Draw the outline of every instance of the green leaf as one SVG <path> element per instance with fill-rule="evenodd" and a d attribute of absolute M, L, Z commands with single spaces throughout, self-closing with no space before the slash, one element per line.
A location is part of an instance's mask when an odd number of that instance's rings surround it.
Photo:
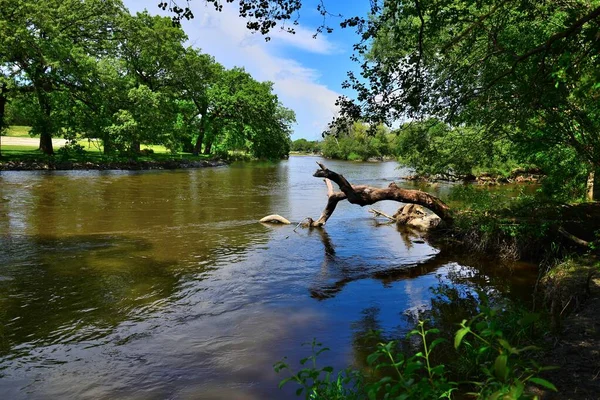
<path fill-rule="evenodd" d="M 537 313 L 527 313 L 527 314 L 520 319 L 519 319 L 517 323 L 521 326 L 525 327 L 530 325 L 540 320 L 540 315 Z"/>
<path fill-rule="evenodd" d="M 507 340 L 503 339 L 498 339 L 498 343 L 505 349 L 512 353 L 514 353 L 514 349 L 513 348 L 509 343 Z"/>
<path fill-rule="evenodd" d="M 286 378 L 279 382 L 278 387 L 280 389 L 288 382 L 295 379 L 293 378 L 295 377 L 288 377 L 290 378 Z"/>
<path fill-rule="evenodd" d="M 376 352 L 371 354 L 367 357 L 367 363 L 368 365 L 372 365 L 380 356 L 380 353 Z"/>
<path fill-rule="evenodd" d="M 317 356 L 326 351 L 329 351 L 330 349 L 326 347 L 323 348 L 318 351 L 317 351 L 315 355 Z"/>
<path fill-rule="evenodd" d="M 431 343 L 429 348 L 431 352 L 438 344 L 448 341 L 444 338 L 437 338 Z"/>
<path fill-rule="evenodd" d="M 508 356 L 505 354 L 500 354 L 496 359 L 494 365 L 494 369 L 496 377 L 502 381 L 505 381 L 507 376 L 508 376 L 508 371 L 507 366 Z"/>
<path fill-rule="evenodd" d="M 456 349 L 458 349 L 465 335 L 469 333 L 470 332 L 470 328 L 469 327 L 465 327 L 460 329 L 456 332 L 454 343 L 455 350 Z"/>
<path fill-rule="evenodd" d="M 524 386 L 522 382 L 518 381 L 512 386 L 511 386 L 508 394 L 510 397 L 510 399 L 520 399 L 522 394 L 524 390 Z"/>
<path fill-rule="evenodd" d="M 528 380 L 530 381 L 541 386 L 556 392 L 558 391 L 556 387 L 550 382 L 544 379 L 537 377 L 533 377 Z"/>

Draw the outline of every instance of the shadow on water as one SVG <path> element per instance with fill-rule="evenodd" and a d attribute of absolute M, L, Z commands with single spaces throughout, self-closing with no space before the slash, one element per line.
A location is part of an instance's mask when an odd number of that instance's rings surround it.
<path fill-rule="evenodd" d="M 488 259 L 484 257 L 458 253 L 448 249 L 427 256 L 417 262 L 408 263 L 404 260 L 398 260 L 396 264 L 391 263 L 379 268 L 367 262 L 357 265 L 352 257 L 337 256 L 336 248 L 330 236 L 325 229 L 315 229 L 310 232 L 319 236 L 323 244 L 324 256 L 319 275 L 316 281 L 310 289 L 311 297 L 320 300 L 332 298 L 342 291 L 347 284 L 362 279 L 371 279 L 378 280 L 384 285 L 429 274 L 443 266 L 454 265 L 460 266 L 477 265 L 479 268 L 462 268 L 460 273 L 453 273 L 450 278 L 454 284 L 467 283 L 481 287 L 492 287 L 506 294 L 513 290 L 513 295 L 521 298 L 526 301 L 530 299 L 530 283 L 536 278 L 536 272 L 528 263 L 502 262 L 496 259 Z M 416 244 L 425 244 L 421 233 L 412 229 L 399 225 L 395 227 L 405 247 L 410 250 Z M 515 272 L 521 275 L 521 279 L 515 279 Z"/>
<path fill-rule="evenodd" d="M 60 238 L 19 236 L 0 236 L 0 350 L 0 355 L 10 355 L 9 359 L 25 357 L 33 347 L 98 340 L 110 334 L 117 325 L 124 321 L 141 320 L 160 309 L 165 300 L 177 292 L 180 280 L 175 261 L 159 261 L 147 256 L 152 246 L 147 240 L 113 235 L 95 235 Z"/>
<path fill-rule="evenodd" d="M 321 213 L 327 189 L 321 180 L 312 177 L 316 157 L 267 164 L 241 164 L 221 169 L 136 173 L 81 171 L 45 174 L 0 173 L 0 391 L 11 399 L 78 398 L 291 398 L 294 392 L 277 390 L 278 377 L 270 366 L 284 356 L 296 361 L 307 354 L 298 346 L 314 337 L 337 348 L 331 364 L 338 368 L 353 362 L 355 332 L 376 326 L 388 333 L 400 332 L 408 326 L 404 311 L 431 302 L 430 287 L 438 283 L 437 274 L 456 285 L 478 284 L 503 292 L 520 291 L 519 279 L 528 279 L 519 266 L 498 269 L 495 263 L 435 249 L 410 230 L 377 224 L 364 208 L 341 203 L 326 230 L 293 230 L 294 226 L 266 227 L 256 222 L 267 214 L 278 213 L 295 222 Z M 372 164 L 341 163 L 327 160 L 326 164 L 358 183 L 380 184 L 379 180 L 392 180 L 399 174 L 394 163 Z M 383 212 L 393 212 L 398 204 L 381 204 Z"/>

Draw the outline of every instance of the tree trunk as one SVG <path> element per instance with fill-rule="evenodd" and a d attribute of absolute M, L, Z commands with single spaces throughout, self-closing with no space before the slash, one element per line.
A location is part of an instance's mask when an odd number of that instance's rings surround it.
<path fill-rule="evenodd" d="M 377 188 L 363 185 L 357 186 L 353 186 L 341 175 L 327 169 L 323 164 L 317 163 L 320 168 L 312 175 L 316 177 L 324 178 L 328 188 L 328 201 L 326 207 L 317 221 L 309 220 L 309 225 L 313 227 L 322 227 L 334 212 L 338 202 L 347 199 L 350 203 L 362 206 L 370 205 L 383 200 L 391 200 L 404 203 L 417 204 L 427 208 L 436 214 L 447 224 L 451 224 L 453 220 L 452 212 L 448 206 L 438 198 L 425 192 L 399 188 L 395 183 L 391 183 L 387 188 Z M 333 187 L 330 181 L 336 182 L 342 192 L 334 192 Z"/>
<path fill-rule="evenodd" d="M 130 147 L 130 151 L 133 153 L 138 154 L 141 152 L 141 144 L 140 142 L 136 140 L 137 141 L 133 141 Z"/>
<path fill-rule="evenodd" d="M 102 138 L 103 146 L 103 153 L 105 154 L 109 154 L 113 153 L 113 146 L 111 141 L 110 134 L 106 130 L 103 135 L 103 140 Z"/>
<path fill-rule="evenodd" d="M 596 167 L 592 166 L 588 176 L 586 188 L 586 199 L 589 201 L 594 201 L 600 199 L 600 185 L 597 184 L 598 175 L 596 172 Z"/>
<path fill-rule="evenodd" d="M 193 155 L 195 155 L 196 156 L 200 154 L 203 140 L 204 140 L 205 132 L 204 121 L 201 121 L 201 122 L 199 130 L 199 135 L 196 141 L 194 148 Z"/>
<path fill-rule="evenodd" d="M 211 154 L 211 150 L 213 142 L 211 138 L 205 145 L 204 154 L 207 155 Z"/>
<path fill-rule="evenodd" d="M 1 134 L 3 133 L 5 126 L 5 110 L 7 102 L 7 96 L 6 94 L 7 90 L 7 86 L 4 82 L 0 87 L 0 157 L 2 156 L 1 149 Z"/>
<path fill-rule="evenodd" d="M 51 109 L 51 105 L 47 93 L 42 90 L 44 89 L 38 88 L 37 91 L 38 102 L 41 110 L 41 118 L 42 118 L 40 126 L 40 142 L 39 149 L 45 154 L 50 155 L 54 155 L 52 140 L 52 130 Z"/>

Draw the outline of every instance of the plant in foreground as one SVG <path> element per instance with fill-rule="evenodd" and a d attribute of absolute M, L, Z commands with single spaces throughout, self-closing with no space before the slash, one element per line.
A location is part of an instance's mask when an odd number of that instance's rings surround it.
<path fill-rule="evenodd" d="M 398 341 L 378 343 L 375 351 L 366 358 L 370 369 L 368 373 L 348 368 L 335 375 L 332 367 L 318 368 L 317 357 L 328 349 L 313 339 L 311 355 L 301 360 L 302 365 L 309 365 L 281 381 L 279 387 L 293 381 L 301 386 L 296 392 L 297 396 L 304 394 L 306 400 L 369 399 L 450 399 L 455 392 L 482 399 L 501 399 L 505 400 L 535 398 L 526 391 L 527 386 L 532 384 L 554 391 L 558 391 L 551 382 L 539 377 L 540 373 L 555 367 L 540 367 L 531 356 L 531 352 L 538 349 L 534 346 L 514 347 L 497 327 L 497 311 L 488 306 L 483 296 L 481 312 L 469 321 L 463 320 L 454 338 L 454 347 L 457 352 L 462 348 L 470 360 L 478 366 L 472 376 L 461 376 L 461 382 L 454 382 L 448 377 L 453 376 L 452 363 L 433 365 L 431 353 L 447 339 L 438 337 L 431 341 L 430 336 L 437 336 L 441 333 L 437 328 L 426 329 L 424 321 L 419 321 L 417 327 L 409 333 L 407 337 L 419 337 L 421 350 L 409 357 L 399 350 Z M 539 319 L 538 314 L 527 314 L 518 321 L 519 329 L 525 329 Z M 284 360 L 274 365 L 276 373 L 291 367 Z M 468 388 L 466 393 L 460 389 Z"/>
<path fill-rule="evenodd" d="M 460 325 L 460 329 L 455 333 L 454 346 L 457 351 L 461 345 L 468 348 L 469 352 L 474 355 L 475 359 L 483 378 L 479 380 L 467 382 L 473 385 L 476 389 L 468 394 L 478 398 L 495 400 L 500 399 L 506 400 L 528 398 L 537 398 L 537 396 L 529 395 L 526 391 L 526 385 L 534 384 L 553 391 L 557 391 L 556 387 L 550 382 L 538 376 L 542 372 L 556 367 L 542 367 L 530 356 L 532 351 L 539 350 L 534 346 L 526 346 L 519 348 L 512 345 L 504 336 L 502 331 L 497 328 L 496 324 L 498 311 L 493 309 L 484 301 L 481 308 L 482 312 L 469 321 L 463 320 Z M 539 319 L 539 314 L 527 314 L 516 322 L 520 329 L 526 329 Z"/>

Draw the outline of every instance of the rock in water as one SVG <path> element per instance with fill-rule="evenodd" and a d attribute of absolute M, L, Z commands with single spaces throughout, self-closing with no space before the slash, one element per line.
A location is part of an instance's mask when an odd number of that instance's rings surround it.
<path fill-rule="evenodd" d="M 441 220 L 436 214 L 428 214 L 424 208 L 418 205 L 412 204 L 408 204 L 399 208 L 394 217 L 398 223 L 422 230 L 426 230 L 437 227 Z"/>

